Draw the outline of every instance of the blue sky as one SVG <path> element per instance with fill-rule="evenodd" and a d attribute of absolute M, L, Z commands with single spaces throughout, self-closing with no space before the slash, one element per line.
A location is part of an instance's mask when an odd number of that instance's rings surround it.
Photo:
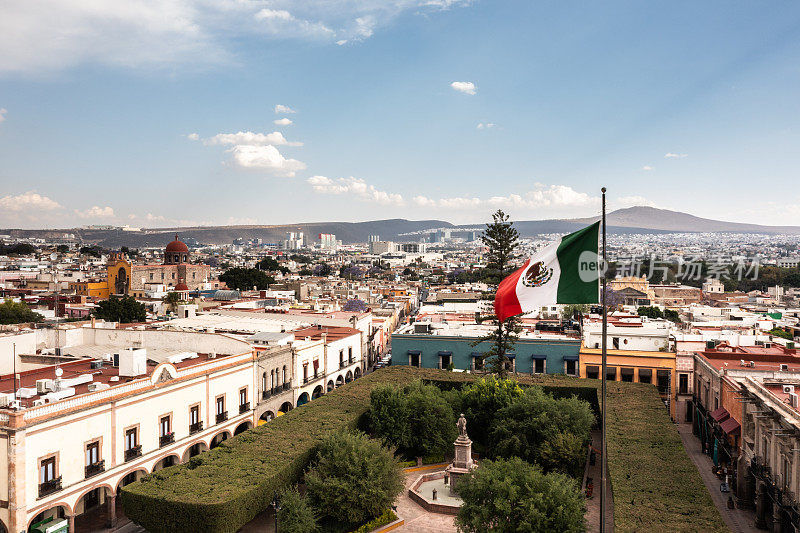
<path fill-rule="evenodd" d="M 519 220 L 593 215 L 599 211 L 599 187 L 608 186 L 610 207 L 653 205 L 726 220 L 800 225 L 798 158 L 800 143 L 800 5 L 795 2 L 749 3 L 711 2 L 559 2 L 464 0 L 222 0 L 141 0 L 118 3 L 63 0 L 6 4 L 0 26 L 0 227 L 61 227 L 103 223 L 151 226 L 403 218 L 482 222 L 499 206 Z"/>

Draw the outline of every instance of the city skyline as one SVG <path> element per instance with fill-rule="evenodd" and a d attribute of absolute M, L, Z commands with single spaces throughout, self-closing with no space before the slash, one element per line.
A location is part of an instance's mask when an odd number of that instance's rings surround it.
<path fill-rule="evenodd" d="M 574 9 L 517 2 L 399 0 L 392 2 L 231 2 L 212 8 L 200 2 L 140 3 L 138 11 L 127 7 L 88 7 L 78 2 L 11 6 L 0 25 L 0 174 L 2 184 L 0 226 L 30 228 L 107 224 L 149 227 L 377 220 L 390 218 L 437 219 L 476 224 L 501 207 L 518 220 L 584 217 L 599 214 L 599 187 L 609 187 L 609 209 L 638 205 L 656 206 L 714 219 L 766 224 L 800 224 L 800 210 L 793 192 L 754 200 L 754 185 L 768 182 L 778 191 L 793 185 L 797 116 L 798 6 L 785 2 L 763 9 L 719 3 L 660 6 L 619 3 Z"/>

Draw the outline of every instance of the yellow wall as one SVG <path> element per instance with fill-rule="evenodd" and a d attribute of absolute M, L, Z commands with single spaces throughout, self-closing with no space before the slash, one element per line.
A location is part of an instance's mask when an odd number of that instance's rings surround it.
<path fill-rule="evenodd" d="M 110 295 L 107 281 L 103 281 L 101 282 L 78 282 L 70 283 L 70 285 L 75 291 L 77 295 L 91 297 L 101 299 L 107 299 Z"/>
<path fill-rule="evenodd" d="M 107 268 L 108 288 L 109 294 L 116 294 L 116 288 L 117 278 L 120 268 L 125 269 L 127 280 L 127 289 L 124 294 L 130 293 L 131 283 L 131 265 L 128 261 L 121 259 L 116 260 L 110 260 Z"/>
<path fill-rule="evenodd" d="M 607 366 L 616 367 L 616 381 L 622 381 L 621 367 L 634 368 L 633 382 L 639 382 L 639 368 L 652 369 L 651 383 L 655 386 L 657 382 L 657 369 L 670 369 L 671 399 L 671 407 L 670 411 L 673 417 L 675 416 L 676 402 L 675 394 L 676 388 L 676 354 L 672 352 L 659 352 L 628 350 L 607 350 Z M 587 376 L 587 366 L 595 366 L 602 367 L 602 350 L 591 348 L 581 348 L 580 355 L 580 376 L 584 378 Z"/>

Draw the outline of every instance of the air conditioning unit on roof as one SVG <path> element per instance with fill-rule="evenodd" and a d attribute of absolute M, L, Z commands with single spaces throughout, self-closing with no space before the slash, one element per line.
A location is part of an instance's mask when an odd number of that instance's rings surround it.
<path fill-rule="evenodd" d="M 790 394 L 794 393 L 795 387 L 792 385 L 783 385 L 783 393 L 786 394 Z"/>

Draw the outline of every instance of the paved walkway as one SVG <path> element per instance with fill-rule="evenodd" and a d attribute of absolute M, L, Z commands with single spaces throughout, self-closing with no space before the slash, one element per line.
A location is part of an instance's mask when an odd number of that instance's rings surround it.
<path fill-rule="evenodd" d="M 704 483 L 727 526 L 735 533 L 750 533 L 763 532 L 755 527 L 755 516 L 752 511 L 743 509 L 728 509 L 727 504 L 729 493 L 720 492 L 720 479 L 712 472 L 711 468 L 713 463 L 711 458 L 707 455 L 702 453 L 699 439 L 692 434 L 692 424 L 680 423 L 677 428 L 681 436 L 685 450 L 696 466 Z"/>
<path fill-rule="evenodd" d="M 595 465 L 589 465 L 587 479 L 592 478 L 594 485 L 593 496 L 585 500 L 587 509 L 586 514 L 587 532 L 592 533 L 600 531 L 600 503 L 601 457 L 599 451 L 601 448 L 601 429 L 592 430 L 592 445 L 597 451 Z M 613 531 L 613 495 L 610 481 L 606 475 L 606 488 L 607 492 L 606 507 L 606 531 Z M 582 487 L 585 495 L 586 485 Z"/>
<path fill-rule="evenodd" d="M 457 533 L 454 523 L 454 516 L 428 512 L 409 498 L 407 490 L 419 476 L 425 473 L 443 469 L 445 467 L 440 465 L 429 469 L 406 472 L 405 489 L 396 502 L 396 513 L 398 517 L 404 520 L 404 525 L 394 531 L 428 533 Z"/>

